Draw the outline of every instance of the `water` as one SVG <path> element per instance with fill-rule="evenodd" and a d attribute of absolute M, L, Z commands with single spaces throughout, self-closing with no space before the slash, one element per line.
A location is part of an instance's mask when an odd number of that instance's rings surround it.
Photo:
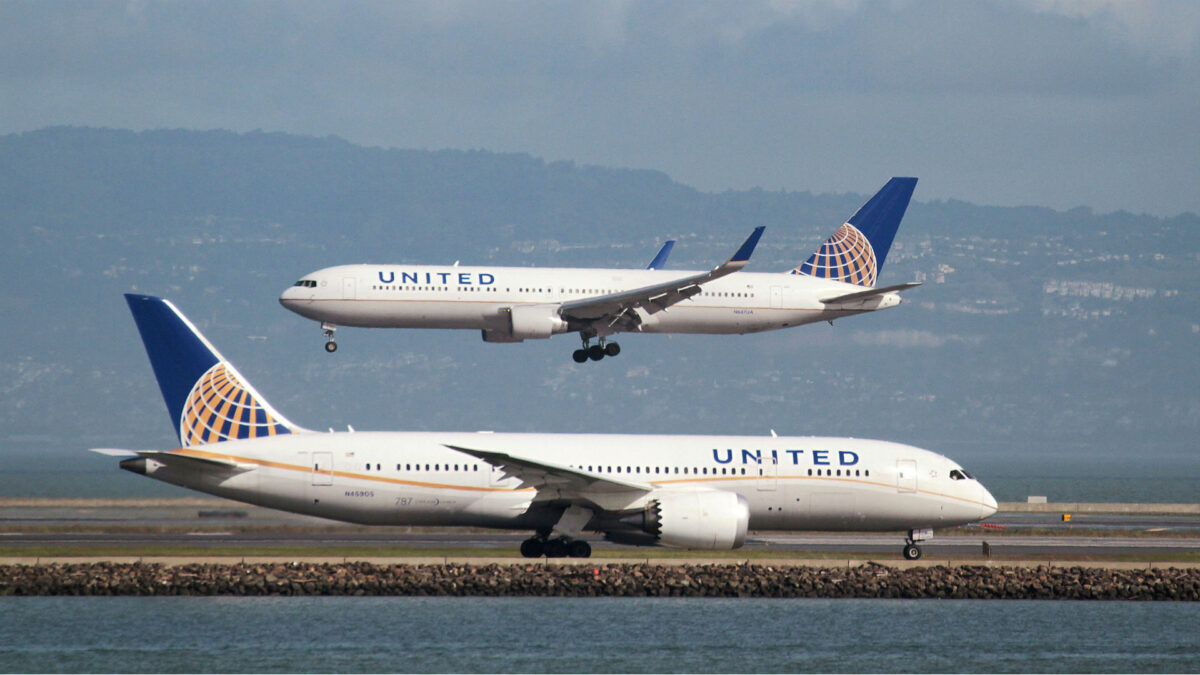
<path fill-rule="evenodd" d="M 1200 603 L 969 601 L 469 598 L 183 598 L 0 598 L 0 670 L 9 672 L 919 672 L 1200 672 Z"/>

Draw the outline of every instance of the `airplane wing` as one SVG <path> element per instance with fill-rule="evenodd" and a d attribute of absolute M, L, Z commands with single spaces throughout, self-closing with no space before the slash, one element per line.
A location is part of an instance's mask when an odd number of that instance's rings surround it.
<path fill-rule="evenodd" d="M 906 283 L 886 287 L 874 288 L 846 294 L 823 298 L 819 301 L 825 304 L 830 304 L 862 300 L 896 291 L 901 291 L 921 285 L 921 282 L 908 282 Z"/>
<path fill-rule="evenodd" d="M 676 241 L 674 240 L 667 240 L 647 268 L 652 270 L 659 269 L 663 267 Z"/>
<path fill-rule="evenodd" d="M 742 269 L 747 263 L 765 227 L 761 226 L 756 228 L 730 259 L 706 273 L 675 279 L 664 283 L 612 294 L 581 299 L 562 303 L 559 308 L 559 313 L 563 318 L 585 321 L 609 319 L 611 325 L 616 323 L 631 310 L 642 307 L 649 315 L 665 310 L 674 305 L 701 292 L 701 284 L 726 276 Z"/>
<path fill-rule="evenodd" d="M 641 482 L 624 480 L 551 463 L 524 458 L 507 453 L 481 450 L 446 444 L 446 447 L 480 459 L 502 470 L 506 477 L 514 477 L 522 481 L 518 489 L 532 487 L 539 491 L 539 496 L 544 492 L 556 492 L 556 497 L 571 493 L 634 492 L 648 492 L 654 490 L 654 486 Z"/>

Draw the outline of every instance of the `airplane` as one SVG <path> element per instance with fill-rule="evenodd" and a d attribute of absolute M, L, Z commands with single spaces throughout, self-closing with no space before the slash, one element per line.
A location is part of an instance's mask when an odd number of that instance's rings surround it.
<path fill-rule="evenodd" d="M 616 269 L 481 267 L 360 264 L 328 267 L 304 276 L 281 294 L 279 302 L 290 311 L 321 323 L 327 353 L 337 351 L 336 327 L 479 329 L 484 342 L 511 343 L 571 332 L 579 333 L 583 346 L 572 353 L 577 364 L 619 355 L 621 345 L 608 339 L 620 332 L 713 334 L 745 334 L 798 326 L 893 307 L 901 303 L 899 292 L 918 285 L 917 281 L 876 288 L 875 284 L 918 179 L 897 177 L 893 178 L 799 266 L 782 273 L 742 273 L 764 229 L 758 226 L 732 257 L 709 271 L 668 271 L 661 268 L 672 241 L 646 270 Z"/>
<path fill-rule="evenodd" d="M 93 449 L 104 454 L 123 457 L 119 468 L 172 484 L 258 506 L 359 524 L 473 527 L 533 531 L 520 547 L 523 557 L 589 557 L 592 547 L 582 534 L 593 531 L 618 544 L 709 550 L 741 548 L 751 530 L 906 531 L 903 557 L 916 560 L 934 528 L 971 523 L 992 515 L 998 507 L 992 495 L 957 463 L 934 452 L 887 441 L 824 437 L 513 433 L 465 432 L 316 432 L 297 426 L 272 407 L 171 302 L 154 296 L 125 295 L 178 435 L 179 447 L 167 450 Z"/>

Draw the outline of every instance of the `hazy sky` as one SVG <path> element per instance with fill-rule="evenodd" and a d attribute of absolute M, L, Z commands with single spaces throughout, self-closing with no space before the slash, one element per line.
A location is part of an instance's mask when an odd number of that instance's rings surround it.
<path fill-rule="evenodd" d="M 893 175 L 918 175 L 917 200 L 960 199 L 981 204 L 1095 208 L 1171 215 L 1200 209 L 1200 2 L 1051 0 L 952 2 L 923 1 L 545 2 L 50 2 L 0 2 L 0 134 L 60 124 L 129 128 L 256 129 L 341 137 L 366 145 L 526 152 L 550 160 L 663 170 L 680 182 L 710 191 L 750 188 L 870 193 Z"/>

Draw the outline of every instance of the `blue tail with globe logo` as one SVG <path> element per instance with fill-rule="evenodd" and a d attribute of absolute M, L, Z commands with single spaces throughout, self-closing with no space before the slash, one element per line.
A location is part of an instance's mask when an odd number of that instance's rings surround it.
<path fill-rule="evenodd" d="M 790 273 L 833 280 L 873 288 L 917 183 L 917 178 L 894 177 L 828 239 L 821 247 Z"/>
<path fill-rule="evenodd" d="M 183 447 L 190 447 L 231 440 L 256 438 L 304 431 L 273 409 L 217 350 L 210 344 L 193 324 L 167 300 L 151 296 L 126 294 L 125 297 L 136 322 L 161 391 Z"/>

